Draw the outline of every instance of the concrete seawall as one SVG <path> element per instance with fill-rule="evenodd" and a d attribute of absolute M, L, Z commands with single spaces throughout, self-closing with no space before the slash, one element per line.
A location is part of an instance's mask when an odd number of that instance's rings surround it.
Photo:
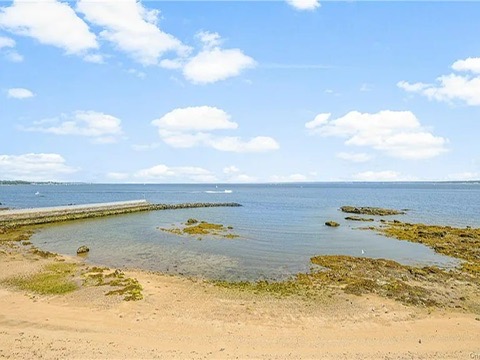
<path fill-rule="evenodd" d="M 237 203 L 192 203 L 170 204 L 152 204 L 144 200 L 129 201 L 106 203 L 64 206 L 40 208 L 12 210 L 0 211 L 0 227 L 13 227 L 67 221 L 89 218 L 123 214 L 144 211 L 167 210 L 208 207 L 236 207 L 241 205 Z"/>

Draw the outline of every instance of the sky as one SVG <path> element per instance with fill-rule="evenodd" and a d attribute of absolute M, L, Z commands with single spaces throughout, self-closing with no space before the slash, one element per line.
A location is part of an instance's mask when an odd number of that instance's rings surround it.
<path fill-rule="evenodd" d="M 317 1 L 313 0 L 259 1 L 226 1 L 44 0 L 0 1 L 0 179 L 7 180 L 100 182 L 105 183 L 243 183 L 323 181 L 383 181 L 480 180 L 480 2 Z"/>

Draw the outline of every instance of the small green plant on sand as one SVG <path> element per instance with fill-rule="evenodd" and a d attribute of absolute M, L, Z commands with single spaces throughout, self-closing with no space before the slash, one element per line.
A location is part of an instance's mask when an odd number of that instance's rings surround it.
<path fill-rule="evenodd" d="M 107 286 L 116 287 L 116 289 L 108 291 L 105 295 L 117 295 L 124 296 L 124 301 L 135 301 L 143 299 L 142 288 L 141 284 L 139 283 L 137 279 L 126 277 L 122 271 L 117 270 L 110 272 L 108 268 L 93 267 L 83 274 L 84 278 L 84 285 L 101 286 Z"/>
<path fill-rule="evenodd" d="M 77 284 L 72 279 L 78 269 L 76 264 L 60 262 L 62 263 L 53 263 L 45 266 L 41 272 L 29 276 L 19 277 L 14 277 L 6 280 L 5 283 L 20 289 L 46 295 L 57 295 L 72 292 L 78 288 Z"/>

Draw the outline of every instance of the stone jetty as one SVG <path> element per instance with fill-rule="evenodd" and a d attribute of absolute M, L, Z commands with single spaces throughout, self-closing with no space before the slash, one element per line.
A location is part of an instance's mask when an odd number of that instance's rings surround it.
<path fill-rule="evenodd" d="M 89 218 L 131 213 L 144 211 L 167 210 L 209 207 L 237 207 L 242 205 L 235 203 L 190 203 L 168 204 L 154 204 L 150 203 L 145 200 L 135 200 L 131 201 L 78 205 L 74 205 L 51 207 L 13 210 L 5 210 L 0 212 L 0 227 L 7 227 L 7 228 L 20 226 L 41 224 L 66 221 Z"/>

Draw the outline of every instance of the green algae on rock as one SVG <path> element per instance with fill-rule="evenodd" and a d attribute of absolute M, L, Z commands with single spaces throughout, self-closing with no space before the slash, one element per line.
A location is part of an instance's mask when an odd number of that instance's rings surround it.
<path fill-rule="evenodd" d="M 480 228 L 473 228 L 469 227 L 463 228 L 457 228 L 449 226 L 430 225 L 405 223 L 397 221 L 384 222 L 382 226 L 374 229 L 384 235 L 402 240 L 423 244 L 430 247 L 439 253 L 468 261 L 462 265 L 462 269 L 480 276 Z"/>
<path fill-rule="evenodd" d="M 361 214 L 363 215 L 380 216 L 401 215 L 406 213 L 404 211 L 375 207 L 361 207 L 347 206 L 343 206 L 339 209 L 343 212 L 348 213 Z"/>
<path fill-rule="evenodd" d="M 230 239 L 238 238 L 239 236 L 230 232 L 233 230 L 233 226 L 226 226 L 219 224 L 209 223 L 205 221 L 199 221 L 195 219 L 188 219 L 185 223 L 183 227 L 159 228 L 160 230 L 171 233 L 177 235 L 185 235 L 196 236 L 200 241 L 202 238 L 202 236 L 206 236 L 219 237 Z"/>

